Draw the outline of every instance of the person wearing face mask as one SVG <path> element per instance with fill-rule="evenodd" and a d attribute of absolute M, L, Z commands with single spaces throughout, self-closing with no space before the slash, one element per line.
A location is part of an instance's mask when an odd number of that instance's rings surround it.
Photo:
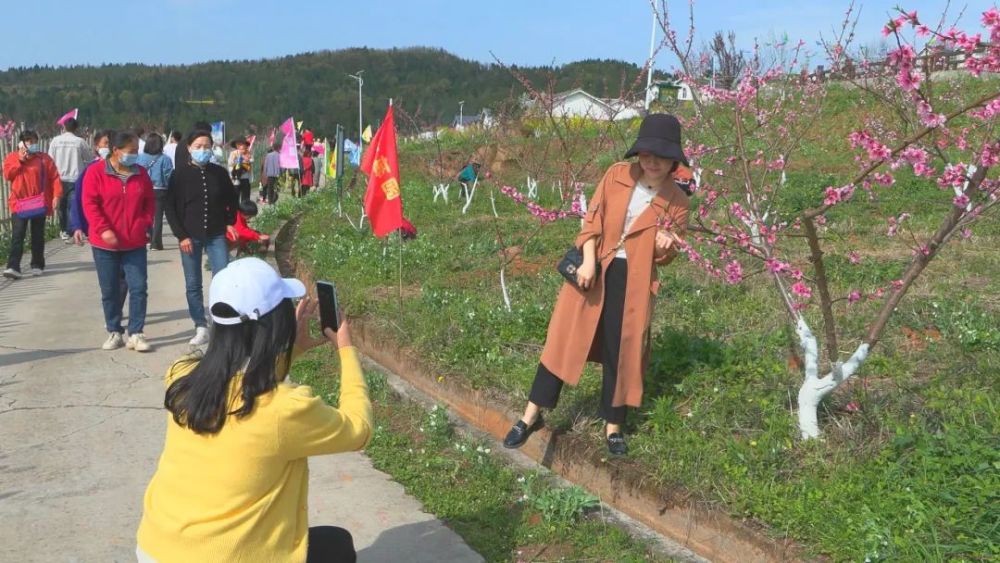
<path fill-rule="evenodd" d="M 91 245 L 99 283 L 108 338 L 102 346 L 103 350 L 115 350 L 123 345 L 138 352 L 146 352 L 152 349 L 144 334 L 144 326 L 147 303 L 147 254 L 148 230 L 152 225 L 155 206 L 155 196 L 152 183 L 145 169 L 137 165 L 138 138 L 133 132 L 116 132 L 110 138 L 111 155 L 104 162 L 88 168 L 84 175 L 82 203 L 86 220 L 89 225 L 88 237 Z M 122 321 L 122 304 L 119 281 L 122 271 L 125 275 L 129 297 L 128 339 L 123 338 Z"/>
<path fill-rule="evenodd" d="M 195 325 L 195 335 L 189 343 L 193 347 L 203 346 L 209 342 L 203 295 L 202 274 L 202 253 L 207 254 L 213 276 L 225 267 L 229 261 L 227 233 L 238 240 L 238 234 L 234 226 L 239 205 L 238 194 L 225 168 L 211 162 L 213 142 L 209 131 L 195 129 L 186 139 L 188 162 L 178 161 L 178 165 L 169 180 L 164 206 L 169 225 L 179 241 L 189 314 Z M 178 159 L 183 154 L 178 150 Z"/>
<path fill-rule="evenodd" d="M 175 362 L 167 371 L 164 404 L 169 413 L 163 451 L 143 498 L 143 512 L 137 535 L 136 557 L 140 563 L 155 561 L 333 561 L 347 563 L 357 560 L 352 538 L 347 529 L 331 526 L 308 526 L 308 457 L 360 450 L 369 442 L 373 431 L 372 405 L 346 319 L 337 330 L 325 329 L 323 338 L 310 336 L 310 320 L 316 319 L 316 302 L 305 296 L 305 286 L 297 279 L 283 279 L 271 266 L 257 258 L 236 260 L 212 279 L 208 294 L 213 323 L 211 341 L 203 356 L 197 351 Z M 326 342 L 334 347 L 340 358 L 340 387 L 338 407 L 329 406 L 307 386 L 295 386 L 285 379 L 295 358 Z M 296 307 L 291 300 L 303 298 Z"/>
<path fill-rule="evenodd" d="M 679 164 L 688 164 L 681 145 L 681 127 L 677 118 L 668 114 L 650 114 L 642 120 L 637 139 L 624 158 L 638 157 L 637 162 L 620 162 L 611 166 L 597 186 L 574 244 L 584 259 L 574 270 L 565 272 L 576 277 L 563 283 L 552 314 L 543 350 L 524 414 L 512 427 L 503 443 L 506 448 L 519 448 L 542 423 L 539 410 L 556 406 L 563 384 L 577 385 L 587 360 L 602 363 L 603 381 L 599 415 L 605 422 L 606 444 L 610 455 L 621 456 L 628 454 L 623 429 L 627 407 L 640 407 L 654 298 L 660 286 L 657 269 L 677 256 L 676 244 L 681 242 L 688 225 L 690 198 L 677 184 L 674 176 Z"/>
<path fill-rule="evenodd" d="M 146 169 L 154 185 L 154 191 L 156 195 L 156 210 L 154 216 L 154 223 L 151 234 L 150 250 L 157 251 L 164 251 L 162 233 L 164 210 L 164 203 L 168 183 L 174 168 L 172 160 L 163 153 L 163 139 L 158 133 L 152 132 L 147 137 L 143 152 L 139 155 L 138 164 Z"/>
<path fill-rule="evenodd" d="M 3 272 L 3 276 L 10 279 L 22 278 L 21 267 L 25 239 L 29 228 L 31 233 L 31 274 L 36 277 L 44 273 L 45 219 L 53 214 L 53 201 L 59 201 L 62 194 L 62 186 L 58 169 L 50 156 L 41 151 L 38 135 L 34 131 L 26 130 L 20 134 L 17 151 L 9 153 L 3 161 L 3 176 L 11 185 L 8 203 L 11 214 L 11 246 L 6 268 Z"/>
<path fill-rule="evenodd" d="M 73 197 L 73 203 L 70 207 L 70 213 L 69 222 L 73 240 L 78 246 L 82 246 L 85 236 L 89 229 L 82 207 L 83 179 L 87 169 L 99 163 L 103 163 L 110 155 L 110 137 L 114 131 L 109 129 L 96 131 L 93 140 L 93 150 L 96 157 L 86 167 L 74 186 Z"/>

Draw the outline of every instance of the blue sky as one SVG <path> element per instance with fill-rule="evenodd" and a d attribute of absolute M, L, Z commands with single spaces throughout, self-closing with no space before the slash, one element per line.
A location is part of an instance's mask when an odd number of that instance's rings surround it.
<path fill-rule="evenodd" d="M 308 51 L 364 46 L 379 47 L 438 46 L 465 58 L 492 62 L 491 51 L 503 62 L 523 65 L 560 64 L 586 58 L 613 58 L 642 63 L 647 55 L 651 20 L 648 0 L 461 0 L 301 0 L 134 0 L 127 2 L 64 0 L 10 0 L 4 2 L 4 48 L 0 53 L 0 70 L 14 66 L 96 64 L 108 62 L 141 62 L 151 64 L 185 64 L 209 60 L 269 58 Z M 695 14 L 699 38 L 718 30 L 735 30 L 742 45 L 749 46 L 754 36 L 764 39 L 788 33 L 793 42 L 800 38 L 814 45 L 821 32 L 827 34 L 842 21 L 848 2 L 819 0 L 695 0 Z M 874 0 L 862 3 L 858 37 L 861 45 L 879 40 L 879 30 L 895 5 L 916 10 L 926 17 L 935 16 L 946 0 Z M 962 23 L 978 25 L 978 14 L 994 4 L 993 0 L 952 1 L 952 15 L 967 7 Z M 687 1 L 670 0 L 671 9 L 679 11 L 686 32 Z M 657 67 L 668 71 L 675 64 L 668 55 L 657 58 Z"/>

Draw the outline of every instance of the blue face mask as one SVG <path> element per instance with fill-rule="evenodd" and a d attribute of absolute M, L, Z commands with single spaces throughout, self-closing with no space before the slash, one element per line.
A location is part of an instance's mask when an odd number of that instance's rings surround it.
<path fill-rule="evenodd" d="M 110 156 L 110 152 L 111 154 L 110 148 L 104 147 L 100 147 L 97 152 L 100 158 L 102 159 L 106 159 Z"/>
<path fill-rule="evenodd" d="M 132 166 L 136 163 L 138 155 L 136 154 L 123 153 L 119 155 L 119 163 L 124 166 Z"/>
<path fill-rule="evenodd" d="M 200 165 L 204 165 L 210 162 L 212 155 L 212 151 L 208 149 L 197 149 L 191 151 L 191 155 L 192 159 L 196 164 Z"/>
<path fill-rule="evenodd" d="M 27 149 L 29 154 L 32 154 L 37 153 L 41 151 L 39 144 L 35 143 L 28 145 Z"/>

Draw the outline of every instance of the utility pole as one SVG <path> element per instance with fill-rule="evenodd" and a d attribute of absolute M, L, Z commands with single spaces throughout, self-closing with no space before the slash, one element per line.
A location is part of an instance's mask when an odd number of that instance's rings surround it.
<path fill-rule="evenodd" d="M 362 137 L 363 131 L 362 97 L 363 78 L 361 75 L 365 70 L 359 70 L 355 75 L 348 74 L 348 76 L 358 81 L 359 116 L 359 151 L 362 151 L 364 142 Z"/>
<path fill-rule="evenodd" d="M 463 111 L 464 101 L 464 100 L 459 102 L 460 109 L 459 120 L 457 129 L 461 130 L 464 129 Z"/>
<path fill-rule="evenodd" d="M 648 111 L 650 107 L 652 99 L 651 86 L 653 70 L 653 62 L 656 33 L 657 24 L 658 24 L 655 6 L 652 11 L 652 26 L 650 43 L 649 56 L 647 60 L 648 67 L 644 109 Z"/>

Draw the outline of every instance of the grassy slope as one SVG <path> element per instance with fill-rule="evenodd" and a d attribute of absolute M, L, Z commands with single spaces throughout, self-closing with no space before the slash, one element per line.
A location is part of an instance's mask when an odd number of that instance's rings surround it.
<path fill-rule="evenodd" d="M 1000 556 L 1000 474 L 998 392 L 1000 388 L 1000 274 L 1000 228 L 995 220 L 978 228 L 975 242 L 950 245 L 899 307 L 888 332 L 856 381 L 837 391 L 820 409 L 825 442 L 799 443 L 792 412 L 800 375 L 787 367 L 788 333 L 778 305 L 767 284 L 719 285 L 682 260 L 661 272 L 663 286 L 655 315 L 656 332 L 644 406 L 631 418 L 634 457 L 662 486 L 683 485 L 697 498 L 768 525 L 776 536 L 788 535 L 837 560 L 886 559 L 910 560 L 979 559 Z M 509 276 L 514 312 L 504 312 L 499 293 L 494 222 L 485 190 L 463 216 L 457 203 L 433 203 L 427 179 L 404 182 L 405 209 L 422 234 L 404 247 L 404 310 L 397 307 L 397 245 L 380 242 L 337 217 L 331 191 L 313 200 L 298 235 L 298 252 L 313 264 L 319 275 L 336 280 L 351 314 L 372 316 L 439 367 L 443 377 L 462 377 L 474 386 L 492 389 L 512 405 L 523 405 L 560 279 L 552 267 L 577 227 L 571 220 L 551 225 L 524 247 Z M 865 257 L 858 267 L 832 256 L 828 267 L 838 278 L 835 294 L 893 279 L 906 262 L 905 240 L 884 238 L 884 216 L 908 210 L 916 236 L 928 235 L 942 200 L 935 186 L 901 175 L 896 186 L 882 193 L 879 203 L 831 212 L 830 223 L 847 225 L 850 234 L 833 242 L 838 251 L 857 250 Z M 802 150 L 816 165 L 791 167 L 789 197 L 810 200 L 852 165 L 829 159 L 835 135 L 816 135 Z M 550 422 L 598 437 L 600 424 L 593 417 L 599 392 L 596 370 L 577 389 L 568 389 Z M 503 229 L 516 243 L 536 223 L 520 208 L 498 195 Z M 878 303 L 861 303 L 842 329 L 844 350 L 859 342 L 865 319 Z M 821 122 L 841 125 L 852 99 L 834 98 Z M 404 167 L 431 156 L 429 148 L 404 147 Z M 553 205 L 558 196 L 542 186 L 542 205 Z M 360 203 L 355 198 L 347 205 L 356 223 Z"/>

